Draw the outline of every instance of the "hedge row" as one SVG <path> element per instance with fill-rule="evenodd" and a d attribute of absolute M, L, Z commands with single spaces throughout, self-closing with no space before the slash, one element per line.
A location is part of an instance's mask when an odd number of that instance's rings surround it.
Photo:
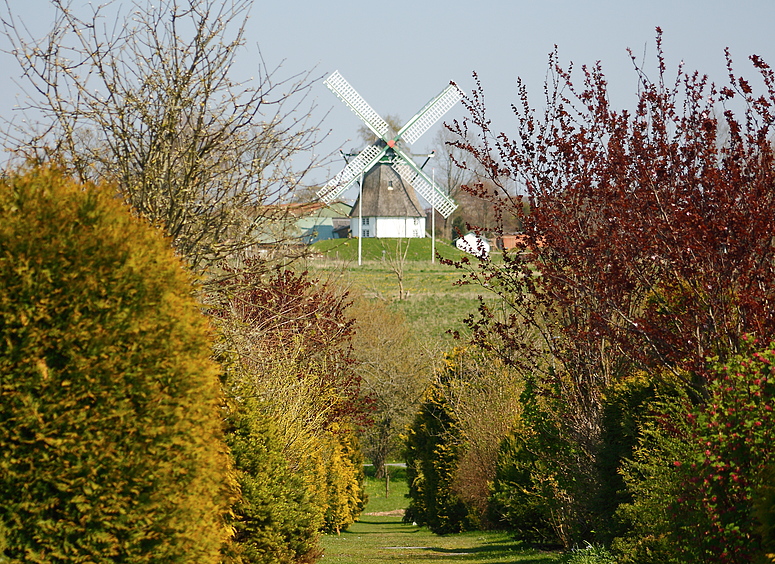
<path fill-rule="evenodd" d="M 276 563 L 311 562 L 320 556 L 318 540 L 321 529 L 339 532 L 353 522 L 364 505 L 362 460 L 351 430 L 330 420 L 317 436 L 309 457 L 287 451 L 287 438 L 259 400 L 225 398 L 222 369 L 213 359 L 214 329 L 196 298 L 188 267 L 174 255 L 169 240 L 130 213 L 109 188 L 79 184 L 54 168 L 32 168 L 0 180 L 0 562 L 63 562 Z"/>

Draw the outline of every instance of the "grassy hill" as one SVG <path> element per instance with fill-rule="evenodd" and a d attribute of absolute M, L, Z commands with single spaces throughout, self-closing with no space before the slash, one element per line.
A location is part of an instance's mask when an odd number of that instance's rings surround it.
<path fill-rule="evenodd" d="M 364 238 L 362 248 L 362 261 L 380 261 L 396 253 L 398 246 L 402 245 L 402 250 L 408 245 L 406 262 L 430 262 L 432 256 L 431 252 L 432 242 L 429 238 L 389 239 Z M 353 261 L 357 263 L 358 255 L 358 239 L 353 237 L 348 239 L 333 239 L 315 242 L 312 246 L 315 252 L 319 253 L 329 260 Z M 466 254 L 448 243 L 436 240 L 435 250 L 442 258 L 454 260 L 458 260 Z"/>
<path fill-rule="evenodd" d="M 477 309 L 480 295 L 490 302 L 496 298 L 480 286 L 457 284 L 463 271 L 452 266 L 431 262 L 431 239 L 363 239 L 363 264 L 358 266 L 358 240 L 353 238 L 322 241 L 312 244 L 313 257 L 307 264 L 307 268 L 321 277 L 335 276 L 371 299 L 380 300 L 390 303 L 391 308 L 404 314 L 420 338 L 429 340 L 447 349 L 455 344 L 449 332 L 454 331 L 466 332 L 462 320 Z M 408 295 L 407 299 L 399 300 L 397 275 L 390 269 L 390 259 L 396 255 L 398 242 L 403 245 L 409 245 L 404 266 L 404 288 Z M 436 241 L 436 252 L 446 259 L 457 260 L 466 255 L 450 244 Z M 473 265 L 478 261 L 471 257 Z"/>

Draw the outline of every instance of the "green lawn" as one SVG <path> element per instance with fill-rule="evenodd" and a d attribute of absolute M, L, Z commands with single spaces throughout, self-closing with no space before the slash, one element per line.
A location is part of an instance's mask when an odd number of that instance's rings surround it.
<path fill-rule="evenodd" d="M 380 564 L 385 563 L 406 564 L 432 562 L 440 564 L 464 563 L 469 564 L 504 564 L 559 563 L 563 559 L 559 553 L 538 551 L 513 540 L 508 533 L 479 531 L 454 535 L 435 535 L 425 528 L 402 523 L 402 514 L 396 513 L 407 506 L 405 472 L 402 468 L 391 467 L 390 493 L 385 497 L 385 482 L 367 476 L 366 488 L 369 495 L 369 501 L 361 519 L 340 535 L 327 535 L 323 537 L 324 556 L 322 560 L 323 564 Z"/>
<path fill-rule="evenodd" d="M 365 466 L 366 474 L 365 487 L 368 498 L 368 506 L 365 512 L 392 512 L 406 508 L 408 501 L 408 487 L 406 481 L 406 472 L 404 467 L 388 465 L 388 469 L 389 479 L 386 493 L 386 484 L 384 479 L 377 479 L 373 477 L 373 466 Z"/>
<path fill-rule="evenodd" d="M 403 251 L 407 244 L 409 248 L 406 257 L 407 262 L 431 261 L 432 242 L 430 238 L 384 239 L 374 238 L 364 238 L 362 245 L 362 261 L 380 261 L 395 254 L 398 247 Z M 358 255 L 358 238 L 349 238 L 347 239 L 334 239 L 319 241 L 312 245 L 314 251 L 330 259 L 357 263 Z M 435 251 L 444 258 L 458 260 L 466 255 L 451 244 L 437 240 L 435 246 Z"/>
<path fill-rule="evenodd" d="M 476 285 L 457 285 L 464 271 L 451 266 L 430 261 L 430 239 L 405 240 L 410 246 L 404 268 L 404 288 L 408 295 L 408 299 L 398 300 L 398 281 L 387 260 L 381 260 L 382 250 L 394 248 L 397 240 L 364 239 L 363 264 L 357 265 L 357 239 L 335 239 L 316 243 L 311 247 L 316 256 L 304 266 L 311 272 L 322 278 L 333 276 L 354 287 L 368 298 L 389 303 L 391 308 L 404 314 L 418 335 L 445 348 L 451 347 L 454 343 L 449 331 L 466 332 L 462 319 L 477 311 L 479 295 L 492 303 L 496 299 L 490 292 Z M 447 258 L 459 260 L 464 254 L 448 244 L 437 242 L 437 251 Z M 471 256 L 472 264 L 478 262 Z"/>
<path fill-rule="evenodd" d="M 432 561 L 438 564 L 464 563 L 468 564 L 557 563 L 562 561 L 562 556 L 555 552 L 543 552 L 523 546 L 504 532 L 475 532 L 443 536 L 435 535 L 424 528 L 402 523 L 400 516 L 364 516 L 340 536 L 328 535 L 323 538 L 324 553 L 323 562 L 337 564 L 381 564 L 385 563 L 408 564 Z"/>

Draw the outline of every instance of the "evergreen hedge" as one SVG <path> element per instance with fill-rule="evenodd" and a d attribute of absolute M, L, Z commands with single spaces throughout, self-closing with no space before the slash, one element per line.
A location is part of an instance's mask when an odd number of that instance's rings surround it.
<path fill-rule="evenodd" d="M 309 486 L 309 469 L 292 468 L 282 451 L 282 444 L 275 425 L 262 411 L 258 402 L 248 400 L 228 417 L 230 424 L 227 440 L 234 457 L 242 498 L 235 508 L 235 536 L 231 551 L 233 561 L 254 564 L 286 564 L 315 561 L 321 552 L 318 543 L 318 531 L 323 523 L 323 509 L 318 506 L 313 492 Z"/>
<path fill-rule="evenodd" d="M 441 386 L 435 383 L 427 390 L 420 411 L 407 431 L 405 455 L 410 502 L 404 517 L 404 522 L 414 522 L 438 534 L 457 533 L 477 528 L 466 506 L 453 489 L 454 475 L 459 455 L 460 433 L 457 422 L 448 406 Z"/>
<path fill-rule="evenodd" d="M 211 346 L 209 326 L 192 294 L 191 280 L 182 263 L 173 256 L 169 242 L 155 230 L 130 215 L 112 192 L 75 182 L 54 169 L 37 168 L 0 179 L 0 530 L 5 530 L 5 556 L 8 562 L 122 562 L 215 563 L 230 530 L 223 520 L 233 492 L 218 410 L 220 399 L 217 366 L 210 360 Z"/>
<path fill-rule="evenodd" d="M 327 494 L 323 532 L 340 534 L 357 520 L 365 506 L 367 499 L 364 486 L 365 476 L 363 469 L 363 457 L 358 440 L 353 430 L 346 425 L 334 423 L 324 438 L 323 459 L 326 469 L 326 488 Z"/>

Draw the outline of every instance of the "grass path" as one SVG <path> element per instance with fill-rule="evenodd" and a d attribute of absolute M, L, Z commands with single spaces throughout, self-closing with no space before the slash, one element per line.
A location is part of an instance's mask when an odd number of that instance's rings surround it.
<path fill-rule="evenodd" d="M 429 529 L 402 523 L 402 509 L 406 507 L 405 494 L 407 489 L 402 468 L 393 468 L 394 478 L 391 483 L 389 496 L 385 496 L 384 483 L 368 476 L 372 469 L 367 469 L 366 489 L 370 500 L 361 519 L 340 535 L 325 535 L 322 540 L 325 555 L 320 562 L 324 564 L 418 564 L 431 562 L 437 564 L 546 564 L 563 562 L 559 554 L 534 550 L 514 540 L 508 533 L 483 531 L 443 536 L 435 535 Z"/>
<path fill-rule="evenodd" d="M 325 564 L 378 564 L 387 563 L 406 564 L 430 562 L 438 564 L 512 564 L 547 564 L 561 561 L 556 553 L 546 553 L 525 547 L 505 533 L 477 532 L 441 536 L 435 535 L 426 529 L 402 523 L 400 515 L 381 516 L 365 515 L 340 536 L 328 535 L 323 540 L 325 555 L 321 561 Z"/>

